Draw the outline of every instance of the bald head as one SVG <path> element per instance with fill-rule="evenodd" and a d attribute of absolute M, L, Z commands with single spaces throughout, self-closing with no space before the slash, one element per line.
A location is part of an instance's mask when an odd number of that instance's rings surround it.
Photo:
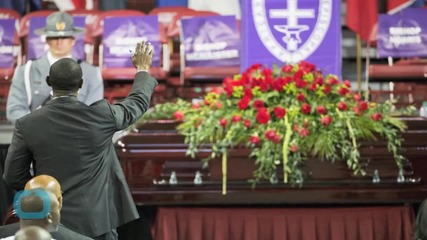
<path fill-rule="evenodd" d="M 47 175 L 40 175 L 31 179 L 27 182 L 25 186 L 25 190 L 29 190 L 41 188 L 51 192 L 55 195 L 58 201 L 60 206 L 58 207 L 62 208 L 62 194 L 61 187 L 59 183 L 54 177 Z"/>
<path fill-rule="evenodd" d="M 40 227 L 36 226 L 29 226 L 19 230 L 15 235 L 15 240 L 48 240 L 52 239 L 50 234 L 44 229 Z"/>
<path fill-rule="evenodd" d="M 23 228 L 30 226 L 37 226 L 41 227 L 50 232 L 56 231 L 58 227 L 60 220 L 60 206 L 58 201 L 56 197 L 52 192 L 41 189 L 35 189 L 31 190 L 25 190 L 19 195 L 15 196 L 15 201 L 14 205 L 16 214 L 20 219 L 20 227 Z"/>
<path fill-rule="evenodd" d="M 40 188 L 47 190 L 55 194 L 57 196 L 55 197 L 60 197 L 62 195 L 61 192 L 61 187 L 59 183 L 56 179 L 51 176 L 47 175 L 40 175 L 33 178 L 27 182 L 25 186 L 25 190 L 35 189 Z"/>
<path fill-rule="evenodd" d="M 47 79 L 47 84 L 55 91 L 75 92 L 81 87 L 82 81 L 82 70 L 79 64 L 74 60 L 70 58 L 62 58 L 53 64 L 50 68 L 49 75 Z"/>

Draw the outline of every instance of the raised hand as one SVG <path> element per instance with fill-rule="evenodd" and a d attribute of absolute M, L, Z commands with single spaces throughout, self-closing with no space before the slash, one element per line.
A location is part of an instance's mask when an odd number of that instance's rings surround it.
<path fill-rule="evenodd" d="M 150 66 L 151 67 L 153 55 L 153 47 L 150 42 L 142 42 L 137 44 L 135 48 L 135 51 L 131 58 L 132 58 L 132 62 L 135 67 L 136 67 L 137 71 L 149 71 Z"/>

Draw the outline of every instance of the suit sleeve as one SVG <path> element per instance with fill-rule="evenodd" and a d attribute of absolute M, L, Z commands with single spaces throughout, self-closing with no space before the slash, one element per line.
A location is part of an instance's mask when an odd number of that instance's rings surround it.
<path fill-rule="evenodd" d="M 155 88 L 158 84 L 156 79 L 152 77 L 149 73 L 145 72 L 138 72 L 135 76 L 134 82 L 131 90 L 127 97 L 122 101 L 111 106 L 111 111 L 116 124 L 116 130 L 121 130 L 128 127 L 139 119 L 146 112 L 150 105 L 150 100 Z"/>
<path fill-rule="evenodd" d="M 20 126 L 20 121 L 18 120 L 15 125 L 14 133 L 12 138 L 12 142 L 8 150 L 5 162 L 5 170 L 3 178 L 4 178 L 5 182 L 9 184 L 12 188 L 18 191 L 24 189 L 26 182 L 32 178 L 30 171 L 30 165 L 32 161 L 32 157 L 23 136 L 21 127 Z"/>
<path fill-rule="evenodd" d="M 27 93 L 25 87 L 24 73 L 25 65 L 22 65 L 17 68 L 12 79 L 11 85 L 8 96 L 6 110 L 6 116 L 9 121 L 14 122 L 21 117 L 28 114 L 30 110 L 28 103 Z"/>
<path fill-rule="evenodd" d="M 89 83 L 87 95 L 85 100 L 84 101 L 87 105 L 91 105 L 91 104 L 104 98 L 104 88 L 102 76 L 99 67 L 93 67 L 92 66 L 91 71 L 89 78 Z"/>

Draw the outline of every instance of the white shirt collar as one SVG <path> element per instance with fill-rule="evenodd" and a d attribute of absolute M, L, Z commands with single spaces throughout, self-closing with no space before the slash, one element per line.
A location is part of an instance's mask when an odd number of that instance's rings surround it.
<path fill-rule="evenodd" d="M 47 57 L 50 65 L 54 64 L 54 63 L 60 59 L 62 58 L 56 58 L 52 55 L 50 51 L 47 52 Z M 68 58 L 72 58 L 72 56 L 70 55 L 68 55 L 64 57 Z"/>

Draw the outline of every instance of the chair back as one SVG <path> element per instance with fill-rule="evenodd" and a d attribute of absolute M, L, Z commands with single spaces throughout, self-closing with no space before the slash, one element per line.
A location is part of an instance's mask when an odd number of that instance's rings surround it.
<path fill-rule="evenodd" d="M 7 225 L 19 222 L 19 218 L 16 214 L 13 208 L 13 204 L 10 206 L 9 206 L 6 216 L 3 222 L 3 225 Z"/>
<path fill-rule="evenodd" d="M 166 35 L 171 38 L 180 36 L 179 35 L 179 31 L 180 21 L 182 18 L 189 18 L 199 16 L 218 16 L 219 14 L 215 12 L 209 11 L 195 11 L 191 12 L 179 12 L 173 17 L 171 22 L 170 23 L 167 28 Z"/>

